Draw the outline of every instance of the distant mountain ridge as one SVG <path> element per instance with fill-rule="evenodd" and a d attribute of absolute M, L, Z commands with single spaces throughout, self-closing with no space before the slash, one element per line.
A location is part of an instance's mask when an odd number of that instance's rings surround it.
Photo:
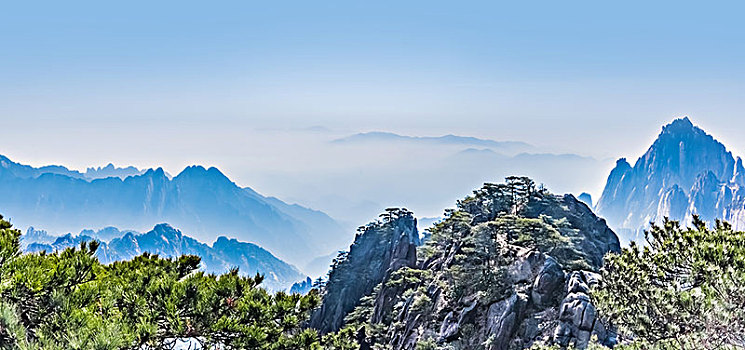
<path fill-rule="evenodd" d="M 23 250 L 24 248 L 31 244 L 51 244 L 62 237 L 67 236 L 74 237 L 70 234 L 60 236 L 52 235 L 44 230 L 37 229 L 32 226 L 31 225 L 21 237 L 21 242 Z M 88 237 L 103 242 L 108 242 L 116 238 L 119 238 L 128 233 L 139 234 L 139 232 L 128 230 L 121 231 L 115 227 L 106 227 L 98 230 L 87 229 L 81 230 L 77 236 Z"/>
<path fill-rule="evenodd" d="M 164 221 L 182 229 L 202 242 L 212 242 L 218 236 L 235 237 L 242 241 L 255 243 L 271 251 L 282 259 L 301 266 L 316 257 L 327 254 L 347 244 L 351 238 L 339 224 L 323 213 L 295 205 L 289 205 L 275 198 L 265 197 L 248 188 L 240 188 L 215 167 L 189 166 L 172 179 L 160 168 L 122 179 L 118 177 L 88 180 L 62 167 L 35 168 L 13 162 L 2 156 L 0 165 L 0 211 L 18 227 L 37 225 L 51 232 L 76 232 L 85 227 L 129 227 L 142 232 Z"/>
<path fill-rule="evenodd" d="M 76 170 L 72 170 L 60 165 L 49 165 L 38 168 L 13 162 L 7 157 L 0 155 L 0 168 L 7 172 L 11 173 L 15 176 L 23 178 L 35 178 L 47 173 L 63 175 L 78 179 L 91 180 L 112 177 L 117 177 L 123 179 L 129 176 L 140 175 L 146 171 L 132 166 L 121 168 L 116 166 L 111 163 L 103 167 L 91 167 L 87 168 L 85 173 Z"/>
<path fill-rule="evenodd" d="M 442 136 L 411 136 L 401 135 L 389 132 L 374 131 L 372 132 L 359 133 L 332 141 L 332 142 L 337 143 L 370 142 L 378 142 L 382 141 L 389 142 L 415 142 L 431 144 L 452 145 L 494 148 L 510 152 L 521 152 L 533 149 L 533 146 L 524 142 L 514 141 L 498 141 L 473 137 L 459 136 L 450 134 Z"/>
<path fill-rule="evenodd" d="M 115 166 L 111 163 L 110 163 L 104 167 L 91 167 L 87 168 L 85 174 L 84 174 L 86 178 L 93 179 L 112 177 L 118 177 L 123 179 L 129 176 L 142 175 L 146 170 L 140 170 L 135 167 L 131 166 L 120 168 Z"/>
<path fill-rule="evenodd" d="M 637 238 L 650 222 L 661 222 L 664 217 L 690 224 L 693 215 L 699 215 L 704 221 L 713 222 L 716 218 L 730 222 L 738 230 L 745 229 L 745 172 L 741 158 L 736 158 L 719 142 L 685 117 L 664 126 L 659 136 L 643 156 L 638 159 L 633 167 L 623 158 L 619 159 L 608 177 L 605 188 L 596 206 L 596 212 L 607 219 L 608 223 L 626 240 Z"/>
<path fill-rule="evenodd" d="M 30 242 L 24 249 L 29 252 L 46 251 L 50 252 L 78 246 L 82 242 L 95 240 L 101 242 L 96 255 L 103 264 L 123 260 L 129 260 L 146 252 L 166 257 L 177 257 L 185 254 L 201 256 L 204 270 L 213 273 L 223 273 L 234 267 L 238 267 L 240 272 L 249 275 L 259 273 L 265 276 L 264 285 L 273 290 L 286 289 L 294 283 L 307 278 L 297 268 L 279 259 L 264 249 L 254 244 L 246 243 L 224 237 L 218 237 L 212 246 L 200 242 L 183 234 L 178 230 L 167 224 L 158 224 L 149 232 L 142 234 L 130 231 L 122 232 L 115 228 L 97 231 L 87 230 L 76 236 L 70 234 L 56 238 L 53 242 Z M 28 241 L 39 238 L 39 231 L 29 230 L 22 238 Z M 108 241 L 100 238 L 115 231 L 123 234 Z M 85 235 L 94 232 L 95 236 Z"/>

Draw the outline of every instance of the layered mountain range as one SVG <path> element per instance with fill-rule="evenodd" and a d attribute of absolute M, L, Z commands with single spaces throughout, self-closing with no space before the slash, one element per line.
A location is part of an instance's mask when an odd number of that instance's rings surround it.
<path fill-rule="evenodd" d="M 708 223 L 719 219 L 729 221 L 737 231 L 745 229 L 745 171 L 742 160 L 734 156 L 726 147 L 686 118 L 678 119 L 663 127 L 661 133 L 644 155 L 639 158 L 632 166 L 625 158 L 619 159 L 608 177 L 606 185 L 595 209 L 625 241 L 637 239 L 650 222 L 660 223 L 665 217 L 688 224 L 696 214 Z"/>
<path fill-rule="evenodd" d="M 239 187 L 215 167 L 189 166 L 172 179 L 161 169 L 150 169 L 141 174 L 136 174 L 139 170 L 131 168 L 117 168 L 110 166 L 89 170 L 90 176 L 109 176 L 104 178 L 90 178 L 79 172 L 60 166 L 52 166 L 37 168 L 16 163 L 5 157 L 0 156 L 0 207 L 4 216 L 11 218 L 17 227 L 37 226 L 54 233 L 77 232 L 83 228 L 112 226 L 144 231 L 159 223 L 166 222 L 183 230 L 202 242 L 212 242 L 219 236 L 233 237 L 245 242 L 253 242 L 269 250 L 284 260 L 301 266 L 315 258 L 337 250 L 347 244 L 351 239 L 340 225 L 324 213 L 296 205 L 291 205 L 274 198 L 263 196 L 251 189 Z"/>
<path fill-rule="evenodd" d="M 210 246 L 186 235 L 167 224 L 158 224 L 149 232 L 142 234 L 132 231 L 122 232 L 112 226 L 98 231 L 84 230 L 78 235 L 69 234 L 58 237 L 51 236 L 42 231 L 31 228 L 21 237 L 25 252 L 57 251 L 72 247 L 78 247 L 81 243 L 95 240 L 100 242 L 96 255 L 101 262 L 106 264 L 116 261 L 129 260 L 144 253 L 156 254 L 163 257 L 178 257 L 182 255 L 196 255 L 201 257 L 202 269 L 212 273 L 224 273 L 236 267 L 242 274 L 251 275 L 258 273 L 264 276 L 263 285 L 272 290 L 283 290 L 306 277 L 297 268 L 279 259 L 266 250 L 254 244 L 241 242 L 221 236 Z"/>

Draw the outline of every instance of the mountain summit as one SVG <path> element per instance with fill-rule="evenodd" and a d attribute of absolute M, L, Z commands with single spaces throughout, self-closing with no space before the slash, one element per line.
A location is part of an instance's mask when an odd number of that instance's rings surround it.
<path fill-rule="evenodd" d="M 661 222 L 664 217 L 688 223 L 695 214 L 710 222 L 717 218 L 729 221 L 737 228 L 745 228 L 745 211 L 742 204 L 745 200 L 743 174 L 745 174 L 741 159 L 735 159 L 725 146 L 685 117 L 664 126 L 658 137 L 644 155 L 637 160 L 633 167 L 623 158 L 619 160 L 609 176 L 604 190 L 595 210 L 626 240 L 634 239 L 651 222 Z"/>
<path fill-rule="evenodd" d="M 591 338 L 610 347 L 616 343 L 615 330 L 600 319 L 589 293 L 590 288 L 597 284 L 600 276 L 593 272 L 600 268 L 607 253 L 621 251 L 618 238 L 602 219 L 594 215 L 589 207 L 571 195 L 554 195 L 525 177 L 508 177 L 504 184 L 487 183 L 446 211 L 443 220 L 429 228 L 423 243 L 419 239 L 413 214 L 406 209 L 390 208 L 376 220 L 360 228 L 353 244 L 336 258 L 323 291 L 323 303 L 312 315 L 309 325 L 324 334 L 342 329 L 355 335 L 360 349 L 412 350 L 417 349 L 476 349 L 493 350 L 526 349 L 533 345 L 550 343 L 565 348 L 585 349 Z"/>

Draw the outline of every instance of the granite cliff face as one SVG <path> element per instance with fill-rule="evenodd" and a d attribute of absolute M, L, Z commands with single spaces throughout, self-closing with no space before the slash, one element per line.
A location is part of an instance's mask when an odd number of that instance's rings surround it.
<path fill-rule="evenodd" d="M 379 348 L 408 350 L 436 348 L 468 349 L 483 348 L 493 350 L 524 349 L 536 344 L 572 345 L 583 350 L 594 335 L 602 345 L 616 344 L 614 329 L 599 320 L 589 296 L 589 289 L 600 277 L 595 273 L 600 267 L 605 253 L 621 251 L 618 238 L 586 205 L 570 195 L 558 196 L 534 187 L 531 180 L 524 178 L 508 178 L 507 184 L 488 184 L 459 202 L 456 209 L 446 211 L 444 220 L 430 228 L 427 241 L 418 247 L 412 239 L 406 244 L 401 243 L 406 231 L 390 229 L 395 235 L 382 235 L 378 229 L 361 231 L 351 251 L 333 267 L 321 308 L 310 324 L 326 333 L 344 327 L 352 328 L 361 349 Z M 406 258 L 383 260 L 385 266 L 374 274 L 367 270 L 369 260 L 377 267 L 382 265 L 369 256 L 396 256 Z M 372 227 L 383 227 L 374 223 Z"/>
<path fill-rule="evenodd" d="M 624 159 L 620 159 L 610 174 L 601 197 L 596 206 L 597 213 L 607 219 L 609 224 L 627 240 L 637 239 L 650 222 L 660 222 L 664 217 L 690 224 L 693 215 L 698 215 L 705 221 L 712 222 L 716 219 L 728 220 L 738 230 L 745 229 L 745 170 L 740 158 L 735 159 L 725 146 L 696 126 L 686 117 L 664 126 L 660 135 L 644 155 L 637 160 L 633 167 Z"/>
<path fill-rule="evenodd" d="M 337 331 L 343 325 L 345 316 L 357 306 L 361 298 L 371 294 L 376 286 L 389 277 L 392 272 L 404 267 L 413 267 L 416 263 L 416 247 L 420 242 L 415 219 L 410 211 L 403 209 L 392 209 L 382 215 L 380 220 L 359 228 L 356 238 L 349 251 L 336 258 L 329 275 L 325 290 L 324 303 L 311 317 L 310 325 L 323 333 Z"/>

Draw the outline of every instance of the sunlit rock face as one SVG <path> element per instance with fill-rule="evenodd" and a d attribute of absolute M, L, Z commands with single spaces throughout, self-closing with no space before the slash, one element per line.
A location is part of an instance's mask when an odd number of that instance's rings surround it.
<path fill-rule="evenodd" d="M 724 145 L 693 124 L 688 118 L 681 118 L 665 126 L 657 139 L 642 157 L 632 166 L 623 158 L 619 160 L 609 176 L 604 190 L 595 209 L 621 237 L 625 241 L 638 239 L 640 234 L 652 222 L 660 222 L 666 217 L 686 223 L 690 223 L 694 214 L 711 223 L 717 218 L 731 222 L 736 229 L 745 229 L 745 171 L 740 158 L 735 158 Z"/>

